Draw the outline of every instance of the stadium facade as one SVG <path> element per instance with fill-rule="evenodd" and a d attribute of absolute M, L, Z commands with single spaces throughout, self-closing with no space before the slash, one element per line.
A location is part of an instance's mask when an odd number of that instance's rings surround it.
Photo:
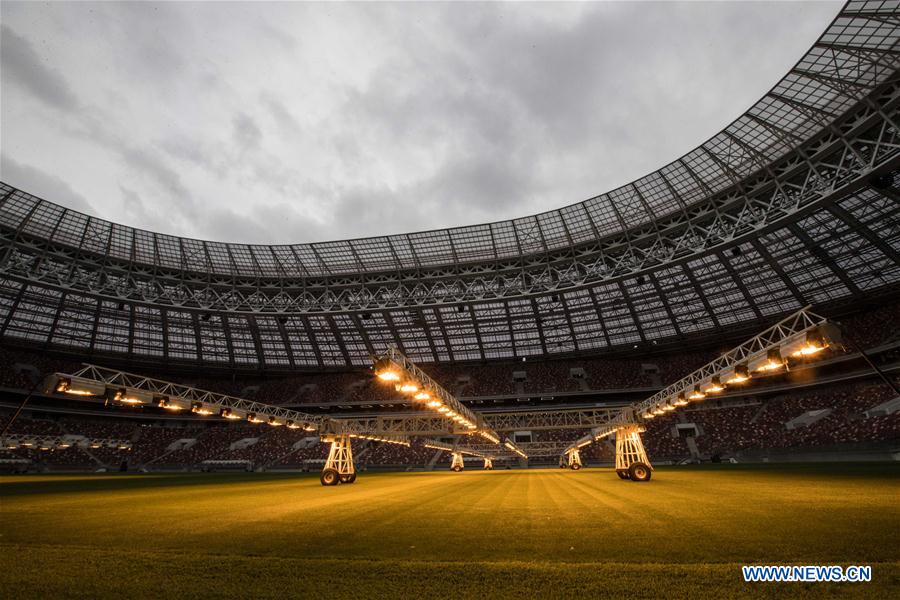
<path fill-rule="evenodd" d="M 896 2 L 850 2 L 813 46 L 770 91 L 722 131 L 682 157 L 627 185 L 564 208 L 508 221 L 400 235 L 320 243 L 273 246 L 201 241 L 135 229 L 79 213 L 5 184 L 0 187 L 0 336 L 7 343 L 155 365 L 278 371 L 366 366 L 372 355 L 393 344 L 419 362 L 481 361 L 642 351 L 751 331 L 803 306 L 852 306 L 896 294 L 900 280 L 900 47 L 900 11 Z"/>

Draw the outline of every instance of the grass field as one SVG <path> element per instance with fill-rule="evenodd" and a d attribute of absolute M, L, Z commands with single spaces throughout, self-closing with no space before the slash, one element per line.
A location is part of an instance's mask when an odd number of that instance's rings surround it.
<path fill-rule="evenodd" d="M 0 478 L 0 573 L 3 598 L 70 597 L 433 597 L 581 597 L 606 595 L 640 597 L 766 595 L 900 597 L 900 467 L 884 465 L 660 467 L 649 484 L 620 481 L 609 469 L 409 473 L 362 473 L 355 484 L 323 489 L 316 476 L 273 474 L 18 476 Z M 810 564 L 873 565 L 872 583 L 814 584 L 744 584 L 739 571 L 742 564 Z"/>

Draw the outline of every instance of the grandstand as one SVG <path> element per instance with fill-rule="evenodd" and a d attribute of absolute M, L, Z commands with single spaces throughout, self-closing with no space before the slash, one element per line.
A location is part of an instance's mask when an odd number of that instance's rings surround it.
<path fill-rule="evenodd" d="M 559 209 L 506 221 L 416 233 L 292 245 L 253 245 L 191 239 L 119 225 L 0 182 L 0 469 L 34 478 L 62 473 L 145 474 L 196 483 L 199 473 L 237 471 L 216 481 L 240 499 L 240 485 L 276 486 L 315 474 L 318 494 L 369 494 L 380 485 L 415 495 L 444 480 L 451 494 L 467 494 L 458 486 L 483 468 L 501 472 L 479 477 L 523 477 L 562 465 L 582 473 L 554 470 L 552 486 L 565 486 L 563 478 L 605 477 L 638 507 L 660 479 L 677 486 L 684 473 L 727 476 L 715 469 L 772 463 L 876 462 L 854 472 L 895 480 L 900 448 L 900 10 L 897 2 L 850 2 L 804 56 L 774 87 L 727 127 L 683 156 L 627 185 Z M 877 562 L 896 583 L 899 555 L 881 546 L 869 553 L 784 554 L 785 560 Z M 850 514 L 873 540 L 900 515 L 884 500 L 897 491 L 874 486 L 879 518 Z M 470 502 L 511 506 L 494 487 Z M 25 584 L 52 596 L 62 592 L 33 573 Z M 309 541 L 345 544 L 315 525 Z M 548 491 L 558 512 L 565 503 L 590 509 Z M 30 543 L 15 526 L 5 543 Z M 428 594 L 447 594 L 444 584 L 429 583 Z M 518 550 L 504 559 L 526 562 L 529 554 Z M 386 541 L 394 560 L 408 556 Z M 379 472 L 401 472 L 409 479 L 395 480 Z M 491 531 L 509 541 L 514 529 Z M 474 591 L 455 580 L 450 590 Z M 708 552 L 695 563 L 718 562 Z M 769 557 L 746 549 L 757 563 Z M 434 542 L 424 552 L 439 552 L 443 544 Z M 373 538 L 387 533 L 372 524 Z"/>

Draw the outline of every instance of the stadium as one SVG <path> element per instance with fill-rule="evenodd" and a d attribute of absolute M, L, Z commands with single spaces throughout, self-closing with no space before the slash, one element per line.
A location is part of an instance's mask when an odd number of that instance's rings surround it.
<path fill-rule="evenodd" d="M 267 245 L 203 240 L 136 228 L 85 214 L 5 181 L 0 186 L 0 468 L 2 587 L 4 597 L 428 597 L 747 596 L 756 595 L 896 597 L 900 594 L 900 52 L 900 2 L 851 0 L 769 92 L 705 143 L 626 185 L 555 210 L 476 225 L 324 242 Z M 840 565 L 845 581 L 749 582 L 741 573 L 747 565 Z"/>

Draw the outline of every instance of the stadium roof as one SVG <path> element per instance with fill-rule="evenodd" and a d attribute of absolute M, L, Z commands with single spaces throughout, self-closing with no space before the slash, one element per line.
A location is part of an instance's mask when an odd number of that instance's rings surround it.
<path fill-rule="evenodd" d="M 900 91 L 900 9 L 897 2 L 849 2 L 815 45 L 773 89 L 725 129 L 691 152 L 626 186 L 561 209 L 509 221 L 392 236 L 285 246 L 231 244 L 187 239 L 130 228 L 72 211 L 7 185 L 0 187 L 0 224 L 4 252 L 0 272 L 1 335 L 7 339 L 106 354 L 221 365 L 280 368 L 361 365 L 390 343 L 419 361 L 477 360 L 599 351 L 676 340 L 692 334 L 713 334 L 742 323 L 770 318 L 808 304 L 854 299 L 898 285 L 900 278 L 900 193 L 898 189 L 898 95 Z"/>

